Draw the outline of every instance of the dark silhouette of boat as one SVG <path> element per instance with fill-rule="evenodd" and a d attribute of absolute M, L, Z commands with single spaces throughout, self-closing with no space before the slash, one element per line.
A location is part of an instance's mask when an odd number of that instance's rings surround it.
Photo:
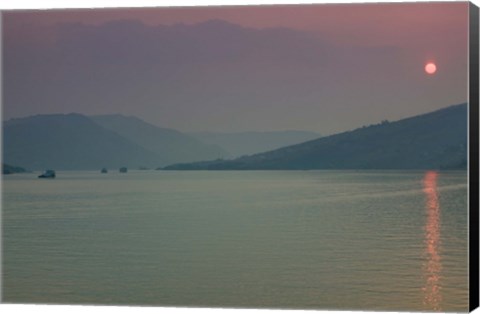
<path fill-rule="evenodd" d="M 127 168 L 125 167 L 121 167 L 119 170 L 120 173 L 127 173 Z"/>
<path fill-rule="evenodd" d="M 56 176 L 56 174 L 54 170 L 47 170 L 42 174 L 37 177 L 40 178 L 55 178 Z"/>
<path fill-rule="evenodd" d="M 108 173 L 108 170 L 106 168 L 102 168 L 101 171 L 101 173 Z"/>

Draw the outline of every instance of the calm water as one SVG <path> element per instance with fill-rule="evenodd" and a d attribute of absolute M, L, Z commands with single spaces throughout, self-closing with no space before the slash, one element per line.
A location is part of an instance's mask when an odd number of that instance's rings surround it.
<path fill-rule="evenodd" d="M 467 221 L 467 177 L 465 172 L 401 172 L 309 171 L 181 172 L 137 171 L 126 174 L 87 172 L 58 172 L 55 180 L 40 180 L 33 174 L 5 176 L 3 185 L 3 302 L 40 303 L 64 303 L 289 308 L 346 309 L 433 311 L 466 311 L 468 306 Z"/>

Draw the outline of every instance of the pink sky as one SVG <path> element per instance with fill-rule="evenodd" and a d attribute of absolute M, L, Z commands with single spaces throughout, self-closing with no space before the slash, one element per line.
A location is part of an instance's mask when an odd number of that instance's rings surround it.
<path fill-rule="evenodd" d="M 149 25 L 184 23 L 189 24 L 196 23 L 212 19 L 223 19 L 239 25 L 258 28 L 273 27 L 285 27 L 304 30 L 333 33 L 348 40 L 364 40 L 381 38 L 384 43 L 394 43 L 408 39 L 417 42 L 422 40 L 422 35 L 433 30 L 438 34 L 457 30 L 466 27 L 468 22 L 465 18 L 468 11 L 467 2 L 430 3 L 395 3 L 373 4 L 328 4 L 306 5 L 274 5 L 189 7 L 114 9 L 36 10 L 18 11 L 12 14 L 16 18 L 8 21 L 13 28 L 27 22 L 41 25 L 50 25 L 60 22 L 79 22 L 93 24 L 99 24 L 107 21 L 119 19 L 138 19 Z M 348 35 L 355 31 L 355 39 Z"/>
<path fill-rule="evenodd" d="M 303 110 L 294 113 L 298 115 L 296 124 L 293 118 L 277 125 L 270 121 L 264 126 L 269 129 L 304 128 L 322 132 L 340 131 L 366 123 L 378 122 L 380 118 L 396 119 L 467 101 L 468 2 L 431 3 L 339 4 L 216 7 L 111 9 L 53 10 L 7 12 L 4 16 L 4 34 L 11 46 L 20 49 L 24 45 L 39 49 L 43 46 L 56 46 L 58 23 L 77 23 L 90 24 L 100 28 L 104 23 L 118 19 L 138 20 L 149 26 L 183 23 L 190 25 L 213 19 L 220 19 L 245 27 L 259 29 L 280 27 L 310 32 L 331 49 L 345 54 L 345 61 L 354 60 L 348 57 L 349 51 L 356 51 L 357 60 L 366 60 L 368 64 L 353 64 L 351 68 L 345 63 L 336 64 L 340 73 L 330 68 L 330 75 L 337 76 L 344 72 L 342 84 L 336 87 L 349 95 L 337 94 L 331 97 L 314 90 L 300 94 L 299 106 L 305 106 Z M 146 105 L 155 101 L 154 89 L 150 89 L 143 111 L 128 107 L 127 99 L 135 97 L 126 90 L 115 101 L 126 102 L 117 111 L 142 117 L 156 123 L 172 127 L 202 129 L 205 124 L 201 121 L 180 118 L 180 110 L 177 120 L 165 119 L 166 107 Z M 384 115 L 349 115 L 344 125 L 328 125 L 330 118 L 320 127 L 311 117 L 326 111 L 331 115 L 342 115 L 342 111 L 355 110 L 352 104 L 358 107 L 358 111 L 375 110 L 389 106 Z M 5 103 L 7 118 L 33 113 L 29 104 L 18 104 L 24 97 L 17 87 L 5 91 L 11 104 Z M 215 85 L 211 85 L 212 95 L 200 90 L 195 89 L 190 92 L 191 98 L 181 99 L 172 93 L 170 103 L 174 103 L 185 112 L 191 111 L 186 104 L 195 99 L 203 99 L 207 103 L 216 98 Z M 256 100 L 252 95 L 251 102 L 258 108 L 276 94 L 266 95 L 273 86 L 283 86 L 281 81 L 271 82 L 265 78 L 261 96 Z M 223 85 L 226 81 L 221 75 L 240 75 L 228 70 L 230 65 L 216 63 L 206 69 Z M 297 67 L 296 74 L 308 87 L 313 81 L 326 82 L 321 72 L 302 72 Z M 231 127 L 225 117 L 219 116 L 217 123 L 211 121 L 212 114 L 205 117 L 208 127 L 226 130 Z M 435 61 L 438 71 L 433 77 L 424 73 L 424 65 L 429 61 Z M 193 68 L 191 73 L 185 72 L 185 83 L 195 77 L 205 75 L 205 69 L 200 70 Z M 254 126 L 237 125 L 236 129 L 254 128 L 259 130 L 263 125 L 261 119 L 256 116 L 247 121 L 259 120 Z M 66 108 L 65 110 L 89 113 L 103 113 L 83 108 Z M 54 108 L 52 101 L 56 96 L 43 94 L 44 102 Z M 68 67 L 62 67 L 57 74 L 68 77 Z M 371 59 L 375 52 L 391 61 Z M 284 111 L 278 113 L 279 118 L 291 111 L 285 103 Z M 242 91 L 249 94 L 254 90 L 247 83 Z M 327 110 L 328 105 L 341 102 L 337 109 Z M 143 87 L 153 83 L 146 76 Z M 235 115 L 247 113 L 236 107 Z M 372 80 L 361 80 L 369 75 L 375 75 Z M 265 120 L 272 115 L 265 109 Z M 161 81 L 164 87 L 169 86 L 169 81 Z M 44 108 L 35 108 L 41 112 L 49 112 Z M 9 87 L 15 83 L 6 78 Z M 220 38 L 213 46 L 222 45 Z M 284 63 L 285 69 L 295 65 Z M 234 81 L 242 87 L 243 81 Z M 254 75 L 260 80 L 261 72 Z M 222 96 L 228 101 L 228 93 Z M 314 105 L 321 102 L 323 107 Z"/>

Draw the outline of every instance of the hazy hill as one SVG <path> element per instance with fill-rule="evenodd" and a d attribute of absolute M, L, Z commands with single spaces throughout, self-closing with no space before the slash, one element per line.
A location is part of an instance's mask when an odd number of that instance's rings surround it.
<path fill-rule="evenodd" d="M 77 114 L 55 114 L 53 115 L 40 115 L 6 121 L 3 126 L 4 145 L 3 150 L 4 162 L 8 164 L 19 164 L 27 168 L 35 170 L 41 170 L 49 168 L 56 169 L 98 169 L 102 167 L 117 168 L 123 166 L 131 167 L 148 166 L 153 167 L 161 164 L 161 158 L 154 153 L 126 139 L 115 133 L 100 126 L 87 117 Z"/>
<path fill-rule="evenodd" d="M 224 157 L 228 155 L 223 149 L 216 145 L 207 145 L 197 139 L 175 130 L 155 126 L 135 117 L 129 117 L 121 115 L 101 115 L 89 117 L 98 124 L 107 129 L 115 132 L 125 138 L 156 154 L 161 157 L 162 162 L 156 165 L 159 166 L 177 162 L 189 162 Z"/>
<path fill-rule="evenodd" d="M 314 132 L 302 131 L 275 131 L 273 132 L 250 132 L 228 133 L 203 132 L 195 133 L 191 133 L 191 135 L 201 140 L 202 142 L 217 145 L 223 148 L 229 153 L 230 157 L 239 157 L 245 155 L 249 155 L 264 152 L 286 146 L 296 144 L 318 138 L 322 135 Z"/>
<path fill-rule="evenodd" d="M 215 170 L 254 169 L 407 169 L 466 168 L 467 152 L 467 104 L 460 104 L 425 114 L 393 122 L 386 122 L 354 130 L 263 153 L 227 161 L 219 160 L 196 163 L 172 165 L 164 169 L 171 170 L 184 170 L 207 169 Z"/>
<path fill-rule="evenodd" d="M 3 174 L 7 174 L 22 173 L 27 172 L 27 170 L 21 167 L 9 165 L 4 163 L 2 165 L 2 172 Z"/>

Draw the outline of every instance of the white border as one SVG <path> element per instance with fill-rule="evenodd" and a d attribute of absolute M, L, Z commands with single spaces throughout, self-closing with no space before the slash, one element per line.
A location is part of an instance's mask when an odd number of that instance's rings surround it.
<path fill-rule="evenodd" d="M 144 7 L 179 6 L 232 5 L 244 5 L 265 4 L 269 5 L 278 4 L 302 4 L 325 3 L 367 3 L 390 2 L 420 2 L 417 0 L 360 0 L 271 0 L 136 0 L 138 1 L 130 0 L 62 0 L 10 0 L 0 2 L 0 10 L 11 9 L 40 9 L 63 8 L 93 8 Z M 429 2 L 466 2 L 463 0 L 435 0 Z M 480 0 L 474 0 L 471 2 L 478 4 Z"/>

